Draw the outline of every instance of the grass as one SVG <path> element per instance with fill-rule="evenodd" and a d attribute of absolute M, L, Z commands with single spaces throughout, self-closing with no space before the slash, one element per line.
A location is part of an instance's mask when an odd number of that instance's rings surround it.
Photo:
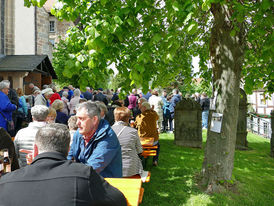
<path fill-rule="evenodd" d="M 174 139 L 173 134 L 161 134 L 160 139 L 160 154 L 158 167 L 153 167 L 151 158 L 147 162 L 147 170 L 151 171 L 151 179 L 149 183 L 144 183 L 143 186 L 145 190 L 141 206 L 189 206 L 201 206 L 205 205 L 210 206 L 216 205 L 221 206 L 270 206 L 274 205 L 274 159 L 269 156 L 270 152 L 270 141 L 259 136 L 248 133 L 249 150 L 245 151 L 236 151 L 234 165 L 233 176 L 237 183 L 237 192 L 227 192 L 224 194 L 218 194 L 208 195 L 199 190 L 195 183 L 195 175 L 201 170 L 204 154 L 204 150 L 177 146 L 173 143 Z M 205 148 L 206 134 L 203 130 L 203 148 Z"/>

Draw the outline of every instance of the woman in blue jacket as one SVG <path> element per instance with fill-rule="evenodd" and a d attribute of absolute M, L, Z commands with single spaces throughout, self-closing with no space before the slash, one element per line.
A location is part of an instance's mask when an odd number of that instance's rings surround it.
<path fill-rule="evenodd" d="M 3 127 L 7 132 L 7 121 L 13 120 L 12 119 L 12 113 L 15 109 L 16 111 L 16 105 L 12 104 L 9 99 L 8 96 L 9 88 L 9 84 L 6 82 L 2 82 L 4 81 L 0 82 L 0 127 Z"/>

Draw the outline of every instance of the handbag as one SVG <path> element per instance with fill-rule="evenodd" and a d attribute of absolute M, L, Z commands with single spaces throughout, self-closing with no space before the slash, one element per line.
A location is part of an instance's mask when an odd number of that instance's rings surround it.
<path fill-rule="evenodd" d="M 7 123 L 7 132 L 11 134 L 12 133 L 13 133 L 15 128 L 13 120 L 8 120 L 0 110 L 0 113 L 6 121 Z"/>

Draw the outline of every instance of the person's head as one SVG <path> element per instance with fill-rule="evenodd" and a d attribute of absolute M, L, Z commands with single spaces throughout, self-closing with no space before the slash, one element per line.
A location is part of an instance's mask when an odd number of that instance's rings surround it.
<path fill-rule="evenodd" d="M 39 129 L 36 134 L 35 139 L 35 144 L 37 147 L 39 155 L 40 153 L 49 152 L 58 152 L 62 153 L 65 157 L 68 155 L 69 146 L 70 142 L 70 134 L 68 129 L 66 125 L 57 123 L 51 123 Z"/>
<path fill-rule="evenodd" d="M 35 88 L 34 87 L 34 84 L 33 83 L 29 83 L 28 87 L 31 89 Z"/>
<path fill-rule="evenodd" d="M 62 96 L 63 96 L 67 98 L 68 96 L 68 92 L 67 91 L 63 91 Z"/>
<path fill-rule="evenodd" d="M 73 115 L 75 116 L 71 116 L 68 120 L 68 124 L 69 130 L 77 130 L 78 129 L 77 122 L 77 116 Z"/>
<path fill-rule="evenodd" d="M 118 121 L 122 121 L 128 123 L 129 121 L 130 116 L 131 118 L 131 111 L 126 107 L 118 107 L 114 109 L 114 118 L 116 122 Z"/>
<path fill-rule="evenodd" d="M 57 99 L 52 103 L 51 107 L 55 109 L 56 111 L 60 111 L 64 108 L 64 104 L 62 100 Z"/>
<path fill-rule="evenodd" d="M 108 112 L 108 110 L 106 106 L 103 102 L 99 101 L 94 102 L 97 104 L 100 109 L 101 112 L 100 113 L 101 118 L 103 119 Z"/>
<path fill-rule="evenodd" d="M 42 86 L 42 88 L 43 90 L 49 88 L 49 85 L 46 84 Z"/>
<path fill-rule="evenodd" d="M 86 91 L 90 92 L 90 87 L 86 87 Z"/>
<path fill-rule="evenodd" d="M 87 102 L 87 99 L 85 98 L 80 98 L 79 100 L 79 104 L 85 102 Z"/>
<path fill-rule="evenodd" d="M 51 88 L 45 88 L 47 89 L 43 89 L 41 93 L 43 94 L 46 99 L 50 99 L 51 97 L 54 93 Z"/>
<path fill-rule="evenodd" d="M 206 98 L 207 96 L 207 95 L 204 91 L 201 96 L 202 98 Z"/>
<path fill-rule="evenodd" d="M 8 95 L 9 89 L 10 84 L 4 81 L 1 81 L 0 84 L 0 91 L 7 95 Z"/>
<path fill-rule="evenodd" d="M 39 90 L 34 90 L 33 95 L 34 97 L 35 95 L 35 97 L 41 93 L 41 91 Z"/>
<path fill-rule="evenodd" d="M 147 102 L 143 102 L 141 105 L 141 109 L 140 107 L 141 112 L 143 112 L 147 110 L 151 109 L 151 107 L 149 103 Z"/>
<path fill-rule="evenodd" d="M 75 88 L 71 85 L 70 85 L 67 87 L 71 90 L 73 90 Z"/>
<path fill-rule="evenodd" d="M 179 93 L 179 90 L 177 89 L 173 89 L 173 92 L 171 92 L 175 95 Z"/>
<path fill-rule="evenodd" d="M 137 90 L 135 88 L 133 89 L 132 90 L 132 94 L 135 94 L 133 95 L 137 94 Z"/>
<path fill-rule="evenodd" d="M 147 102 L 147 99 L 143 97 L 142 97 L 138 99 L 138 105 L 139 109 L 140 109 L 143 102 Z"/>
<path fill-rule="evenodd" d="M 47 123 L 54 123 L 57 115 L 56 111 L 53 107 L 49 107 L 49 112 L 47 117 L 46 120 Z"/>
<path fill-rule="evenodd" d="M 79 129 L 79 133 L 85 136 L 88 136 L 93 134 L 97 129 L 101 118 L 100 114 L 101 112 L 99 106 L 94 102 L 87 101 L 87 102 L 82 103 L 77 105 L 76 110 L 77 121 L 77 125 Z"/>
<path fill-rule="evenodd" d="M 158 96 L 158 91 L 157 90 L 153 90 L 152 93 L 152 95 Z"/>
<path fill-rule="evenodd" d="M 81 94 L 81 91 L 79 89 L 75 89 L 73 92 L 74 96 L 78 96 L 78 98 Z"/>
<path fill-rule="evenodd" d="M 23 89 L 21 88 L 17 88 L 16 92 L 19 97 L 23 96 L 24 94 Z"/>
<path fill-rule="evenodd" d="M 43 105 L 36 105 L 31 108 L 31 114 L 34 122 L 35 121 L 46 121 L 47 117 L 49 113 L 49 108 Z"/>
<path fill-rule="evenodd" d="M 53 91 L 55 94 L 57 91 L 57 89 L 55 85 L 51 85 L 50 87 Z"/>
<path fill-rule="evenodd" d="M 164 89 L 162 93 L 163 97 L 166 97 L 167 95 L 167 91 L 165 90 Z"/>

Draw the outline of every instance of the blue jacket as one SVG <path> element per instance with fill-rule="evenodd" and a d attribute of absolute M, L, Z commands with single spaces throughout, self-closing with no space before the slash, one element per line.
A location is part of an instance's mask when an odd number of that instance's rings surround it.
<path fill-rule="evenodd" d="M 98 128 L 95 133 L 93 137 L 90 141 L 85 148 L 83 136 L 79 132 L 79 128 L 74 135 L 73 140 L 67 159 L 71 160 L 73 157 L 76 162 L 81 162 L 92 167 L 99 174 L 104 177 L 115 177 L 117 178 L 122 177 L 122 162 L 121 149 L 119 141 L 115 133 L 111 128 L 109 124 L 106 120 L 102 119 L 99 124 Z"/>
<path fill-rule="evenodd" d="M 178 94 L 177 94 L 173 96 L 170 102 L 170 112 L 173 119 L 176 104 L 180 101 L 181 101 L 181 96 Z"/>
<path fill-rule="evenodd" d="M 1 110 L 0 119 L 0 127 L 6 128 L 4 129 L 7 130 L 7 121 L 4 119 L 6 118 L 8 120 L 12 120 L 12 113 L 15 109 L 16 111 L 16 105 L 12 104 L 9 99 L 7 95 L 1 91 L 0 92 L 0 112 Z M 2 113 L 5 117 L 5 118 L 2 116 Z"/>

